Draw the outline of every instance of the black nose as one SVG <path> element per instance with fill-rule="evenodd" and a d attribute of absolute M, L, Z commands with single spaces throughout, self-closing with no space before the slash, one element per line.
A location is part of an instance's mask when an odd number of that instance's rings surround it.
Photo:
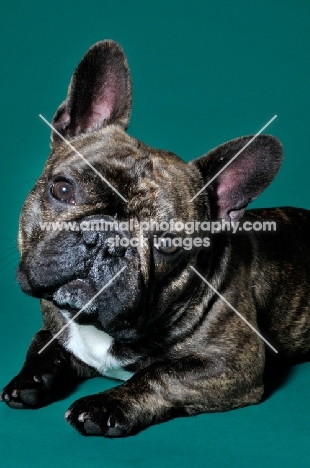
<path fill-rule="evenodd" d="M 117 245 L 114 244 L 110 245 L 107 251 L 107 253 L 111 256 L 117 257 L 121 257 L 125 255 L 126 251 L 126 248 L 120 245 Z"/>
<path fill-rule="evenodd" d="M 94 246 L 97 245 L 99 237 L 99 232 L 93 231 L 83 231 L 82 236 L 84 241 L 86 245 L 90 246 Z"/>
<path fill-rule="evenodd" d="M 103 256 L 122 257 L 125 255 L 127 249 L 122 245 L 124 237 L 119 233 L 106 233 L 90 231 L 85 231 L 82 235 L 83 240 L 85 244 L 89 247 L 97 247 L 102 251 Z M 127 245 L 128 241 L 124 244 Z"/>
<path fill-rule="evenodd" d="M 83 219 L 83 228 L 81 235 L 82 240 L 85 245 L 93 250 L 100 250 L 103 256 L 121 257 L 124 256 L 130 244 L 130 232 L 120 230 L 115 224 L 115 219 L 108 217 L 91 216 Z"/>

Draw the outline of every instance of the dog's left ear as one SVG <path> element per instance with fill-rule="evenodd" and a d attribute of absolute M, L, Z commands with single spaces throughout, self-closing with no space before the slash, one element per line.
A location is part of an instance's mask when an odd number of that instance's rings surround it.
<path fill-rule="evenodd" d="M 82 59 L 72 77 L 66 99 L 57 110 L 53 120 L 54 127 L 64 136 L 70 137 L 95 130 L 112 123 L 117 123 L 126 129 L 129 122 L 132 98 L 131 93 L 131 81 L 126 56 L 117 42 L 106 40 L 97 43 L 91 47 Z M 54 139 L 60 138 L 53 134 Z"/>
<path fill-rule="evenodd" d="M 217 174 L 225 165 L 231 161 L 234 157 L 253 137 L 249 136 L 236 139 L 222 145 L 212 150 L 204 156 L 191 162 L 190 164 L 196 166 L 201 173 L 205 184 L 216 175 L 218 175 L 211 183 L 207 189 L 209 189 L 211 214 L 213 218 L 223 218 L 229 220 L 236 221 L 243 216 L 246 206 L 254 199 L 268 186 L 275 176 L 279 169 L 282 161 L 282 146 L 278 139 L 272 136 L 266 135 L 259 135 L 219 174 Z"/>

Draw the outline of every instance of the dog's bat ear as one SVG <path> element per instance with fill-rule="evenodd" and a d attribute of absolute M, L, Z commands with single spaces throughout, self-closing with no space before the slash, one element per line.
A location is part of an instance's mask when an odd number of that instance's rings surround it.
<path fill-rule="evenodd" d="M 190 163 L 198 168 L 202 175 L 206 185 L 211 180 L 210 184 L 206 189 L 210 193 L 211 213 L 213 218 L 223 218 L 228 220 L 235 221 L 239 219 L 243 216 L 246 206 L 254 199 L 268 186 L 275 176 L 279 169 L 282 161 L 282 146 L 278 139 L 272 136 L 266 135 L 259 135 L 243 150 L 253 137 L 251 136 L 243 137 L 227 142 L 212 150 L 204 156 L 195 160 Z"/>
<path fill-rule="evenodd" d="M 115 41 L 106 40 L 94 44 L 84 56 L 73 74 L 66 99 L 57 110 L 53 120 L 53 125 L 63 136 L 70 137 L 96 130 L 113 123 L 118 124 L 126 129 L 128 125 L 130 116 L 132 95 L 131 90 L 131 81 L 126 57 L 121 47 Z M 59 138 L 54 132 L 53 139 Z"/>

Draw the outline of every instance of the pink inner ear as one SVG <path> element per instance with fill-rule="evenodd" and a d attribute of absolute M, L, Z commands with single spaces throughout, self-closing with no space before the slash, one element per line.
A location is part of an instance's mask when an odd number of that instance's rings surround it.
<path fill-rule="evenodd" d="M 85 130 L 90 131 L 88 130 L 92 130 L 95 127 L 102 124 L 102 123 L 110 118 L 112 113 L 113 105 L 105 101 L 101 103 L 97 103 L 92 106 L 92 112 L 90 117 L 89 117 L 87 125 Z"/>
<path fill-rule="evenodd" d="M 251 156 L 251 154 L 245 153 L 237 157 L 235 161 L 234 161 L 218 176 L 217 181 L 218 186 L 217 189 L 217 194 L 219 198 L 229 199 L 228 198 L 236 199 L 236 194 L 258 171 L 259 165 L 259 161 Z"/>
<path fill-rule="evenodd" d="M 219 175 L 216 181 L 216 185 L 215 190 L 217 202 L 218 216 L 220 218 L 230 219 L 234 221 L 239 219 L 244 214 L 244 209 L 242 210 L 235 209 L 239 204 L 244 202 L 245 191 L 247 182 L 251 177 L 253 172 L 255 172 L 255 166 L 249 162 L 246 163 L 243 159 L 241 168 L 234 167 L 234 163 Z"/>
<path fill-rule="evenodd" d="M 237 172 L 233 171 L 228 171 L 223 173 L 218 177 L 217 184 L 217 188 L 216 192 L 219 199 L 225 199 L 229 197 L 230 197 L 231 193 L 237 188 L 241 181 L 242 177 Z"/>
<path fill-rule="evenodd" d="M 224 203 L 230 203 L 235 197 L 235 192 L 237 192 L 239 187 L 241 187 L 246 175 L 241 171 L 228 170 L 220 174 L 216 182 L 217 184 L 216 191 L 217 197 L 221 205 Z"/>
<path fill-rule="evenodd" d="M 118 88 L 115 75 L 112 73 L 107 73 L 106 78 L 106 85 L 101 85 L 97 93 L 97 97 L 95 94 L 93 103 L 91 109 L 91 114 L 88 120 L 86 130 L 90 130 L 96 126 L 101 125 L 112 117 L 113 113 L 115 110 L 117 102 Z"/>

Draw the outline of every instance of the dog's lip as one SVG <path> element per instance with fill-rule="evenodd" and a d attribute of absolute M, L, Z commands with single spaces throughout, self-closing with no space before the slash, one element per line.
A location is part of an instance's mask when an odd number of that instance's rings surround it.
<path fill-rule="evenodd" d="M 133 343 L 137 341 L 141 338 L 141 332 L 139 329 L 139 324 L 130 319 L 123 317 L 116 323 L 114 321 L 103 325 L 100 320 L 95 302 L 92 304 L 92 299 L 96 296 L 96 292 L 93 288 L 92 284 L 86 279 L 77 278 L 56 287 L 48 293 L 50 299 L 60 312 L 67 318 L 72 318 L 81 325 L 93 325 L 97 328 L 107 333 L 117 341 L 124 343 Z M 77 295 L 83 300 L 78 303 L 75 292 L 78 290 L 82 291 Z M 84 306 L 89 303 L 89 307 L 84 312 Z"/>
<path fill-rule="evenodd" d="M 53 294 L 49 293 L 54 304 L 61 309 L 64 309 L 68 311 L 77 311 L 81 309 L 81 307 L 77 307 L 73 304 L 70 304 L 70 294 L 67 293 L 67 297 L 60 297 L 59 293 L 65 289 L 75 291 L 73 290 L 82 289 L 89 298 L 90 301 L 94 297 L 95 293 L 91 285 L 87 280 L 78 278 L 79 279 L 74 279 L 63 284 L 54 289 Z M 86 299 L 85 305 L 88 301 Z"/>

